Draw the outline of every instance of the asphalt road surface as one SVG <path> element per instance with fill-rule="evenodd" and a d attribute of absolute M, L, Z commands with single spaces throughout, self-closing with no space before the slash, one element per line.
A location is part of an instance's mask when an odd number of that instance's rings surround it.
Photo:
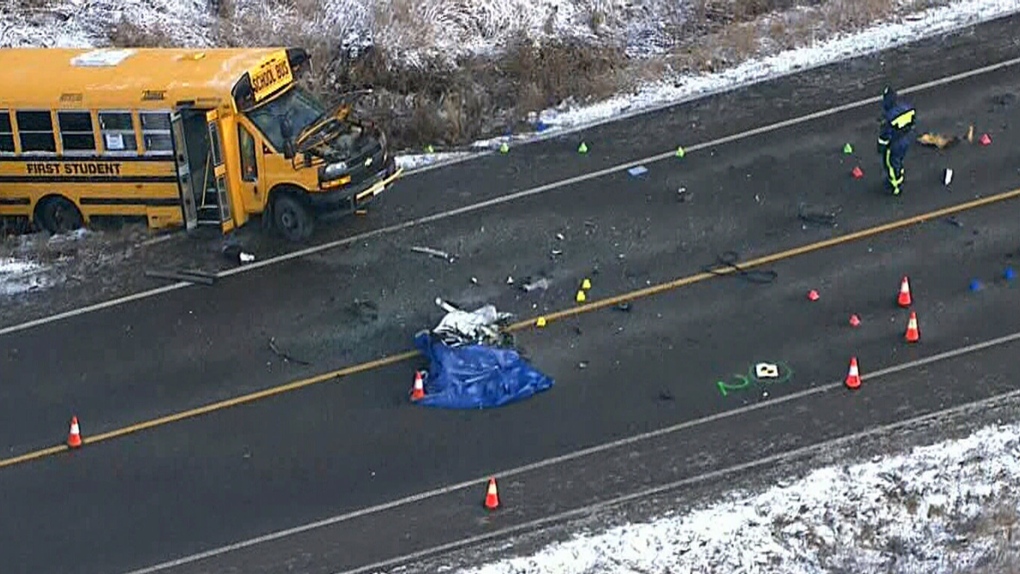
<path fill-rule="evenodd" d="M 592 311 L 517 335 L 532 362 L 557 380 L 553 389 L 524 403 L 489 412 L 443 412 L 412 407 L 405 401 L 417 360 L 394 362 L 293 391 L 191 417 L 0 468 L 2 511 L 0 557 L 5 572 L 125 572 L 650 431 L 688 422 L 667 439 L 636 442 L 623 469 L 612 451 L 512 476 L 502 487 L 510 511 L 488 518 L 478 508 L 484 482 L 180 566 L 174 572 L 330 572 L 361 567 L 660 483 L 745 461 L 797 445 L 1009 390 L 1005 372 L 1018 348 L 1011 342 L 932 363 L 924 358 L 1020 331 L 1016 284 L 1000 279 L 1006 266 L 1020 264 L 1017 199 L 1006 199 L 918 221 L 920 215 L 1020 188 L 1017 158 L 1020 82 L 1013 67 L 910 94 L 921 113 L 921 129 L 962 135 L 970 124 L 993 139 L 991 146 L 964 143 L 942 152 L 915 146 L 908 158 L 906 192 L 898 199 L 884 194 L 874 145 L 878 107 L 853 109 L 648 165 L 646 175 L 612 174 L 234 276 L 211 288 L 188 288 L 0 336 L 0 434 L 8 458 L 60 443 L 71 413 L 79 416 L 86 437 L 405 351 L 414 332 L 438 322 L 437 295 L 467 307 L 490 302 L 525 319 L 574 306 L 575 288 L 587 276 L 593 301 L 693 275 L 731 250 L 747 261 L 896 221 L 906 223 L 800 254 L 788 254 L 743 273 L 694 281 L 620 308 Z M 1009 20 L 954 38 L 777 82 L 702 103 L 599 128 L 590 133 L 424 174 L 385 200 L 392 210 L 368 225 L 382 225 L 471 203 L 696 142 L 877 94 L 892 68 L 896 84 L 913 84 L 1018 55 Z M 858 356 L 865 373 L 907 364 L 851 396 L 826 386 L 843 378 L 850 355 Z M 894 305 L 901 276 L 910 275 L 923 340 L 911 346 L 903 342 L 907 313 Z M 757 360 L 782 364 L 783 382 L 735 389 L 733 373 L 746 373 Z M 453 264 L 409 252 L 417 244 L 456 253 Z M 799 220 L 798 211 L 837 212 L 834 226 Z M 548 291 L 524 294 L 516 284 L 542 275 L 552 282 Z M 300 362 L 285 362 L 268 347 L 270 341 Z M 580 136 L 593 148 L 587 157 L 574 152 Z M 945 167 L 955 170 L 953 185 L 941 186 Z M 846 324 L 851 312 L 864 321 L 856 330 Z M 862 181 L 848 175 L 856 164 L 865 170 Z M 975 277 L 985 288 L 968 290 Z"/>

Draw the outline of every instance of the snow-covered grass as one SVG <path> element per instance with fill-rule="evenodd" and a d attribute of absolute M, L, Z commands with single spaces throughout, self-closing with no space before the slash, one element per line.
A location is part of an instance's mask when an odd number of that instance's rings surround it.
<path fill-rule="evenodd" d="M 589 574 L 711 572 L 798 574 L 837 572 L 1008 572 L 1020 567 L 1020 543 L 1012 532 L 1020 525 L 1020 424 L 988 426 L 963 439 L 948 441 L 850 466 L 832 466 L 813 471 L 804 478 L 776 486 L 755 495 L 733 493 L 723 501 L 679 516 L 664 517 L 645 523 L 620 526 L 601 533 L 582 535 L 548 547 L 531 556 L 510 558 L 466 571 L 460 574 Z"/>
<path fill-rule="evenodd" d="M 376 93 L 360 102 L 364 112 L 383 120 L 396 144 L 407 150 L 492 147 L 491 137 L 515 133 L 514 142 L 533 137 L 536 130 L 551 133 L 695 97 L 737 85 L 889 47 L 1020 10 L 1019 0 L 828 0 L 780 12 L 792 3 L 783 0 L 372 0 L 14 0 L 0 7 L 0 46 L 209 45 L 300 44 L 315 54 L 317 84 L 327 98 L 342 90 L 371 85 Z M 434 163 L 450 156 L 402 157 L 405 168 Z"/>
<path fill-rule="evenodd" d="M 10 296 L 41 288 L 46 288 L 50 282 L 45 274 L 46 268 L 36 263 L 24 260 L 12 258 L 0 258 L 0 296 Z"/>

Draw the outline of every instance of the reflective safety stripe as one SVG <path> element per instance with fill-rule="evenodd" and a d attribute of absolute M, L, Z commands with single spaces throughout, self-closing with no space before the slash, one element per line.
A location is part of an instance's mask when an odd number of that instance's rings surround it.
<path fill-rule="evenodd" d="M 916 111 L 912 109 L 908 111 L 901 114 L 895 118 L 890 122 L 892 126 L 898 129 L 902 129 L 908 126 L 913 122 Z"/>
<path fill-rule="evenodd" d="M 879 138 L 878 141 L 879 145 L 887 145 L 890 143 L 889 140 L 883 138 Z"/>

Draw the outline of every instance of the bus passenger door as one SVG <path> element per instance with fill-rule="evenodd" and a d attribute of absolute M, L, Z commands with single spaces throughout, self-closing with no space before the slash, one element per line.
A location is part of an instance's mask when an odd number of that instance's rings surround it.
<path fill-rule="evenodd" d="M 227 170 L 224 158 L 224 150 L 217 110 L 211 110 L 206 113 L 206 119 L 208 127 L 210 148 L 210 156 L 214 172 L 215 186 L 220 219 L 220 227 L 225 234 L 234 229 L 234 225 L 230 195 L 228 187 Z"/>
<path fill-rule="evenodd" d="M 174 150 L 183 217 L 185 222 L 186 230 L 192 230 L 197 227 L 198 221 L 192 177 L 186 140 L 184 136 L 184 128 L 182 116 L 179 112 L 174 112 L 171 116 L 172 130 Z"/>

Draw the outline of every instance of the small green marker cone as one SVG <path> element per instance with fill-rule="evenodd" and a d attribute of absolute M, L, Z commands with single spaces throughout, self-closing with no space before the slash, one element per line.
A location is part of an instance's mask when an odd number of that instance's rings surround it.
<path fill-rule="evenodd" d="M 848 155 L 853 153 L 853 149 L 851 145 L 852 144 L 846 143 L 843 148 L 843 153 Z"/>
<path fill-rule="evenodd" d="M 584 154 L 588 152 L 588 147 L 583 141 L 578 148 L 578 153 Z"/>
<path fill-rule="evenodd" d="M 678 146 L 675 156 L 679 158 L 683 158 L 685 155 L 685 151 L 682 146 Z"/>
<path fill-rule="evenodd" d="M 505 154 L 509 152 L 509 147 L 507 143 L 503 142 L 500 147 L 500 152 Z"/>

